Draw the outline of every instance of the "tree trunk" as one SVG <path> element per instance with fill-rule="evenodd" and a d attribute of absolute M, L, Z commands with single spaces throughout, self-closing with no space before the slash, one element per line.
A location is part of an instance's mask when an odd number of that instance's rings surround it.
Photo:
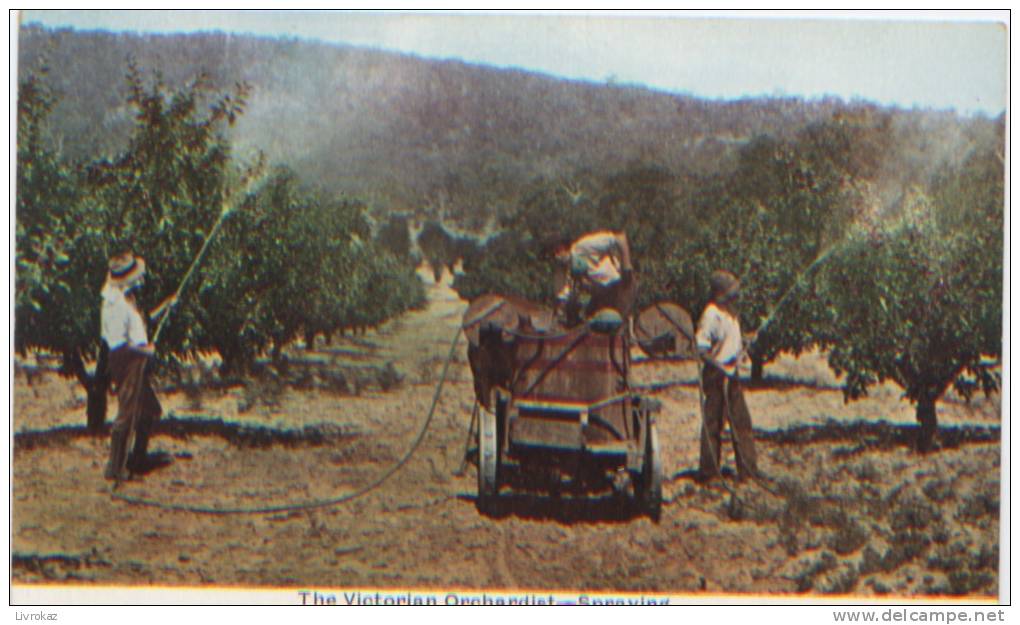
<path fill-rule="evenodd" d="M 95 433 L 101 431 L 105 422 L 108 405 L 108 393 L 111 382 L 108 367 L 108 349 L 104 342 L 101 347 L 94 372 L 90 375 L 86 370 L 80 355 L 76 353 L 66 352 L 63 357 L 64 361 L 63 365 L 66 372 L 74 376 L 84 388 L 87 394 L 86 413 L 86 424 L 88 431 Z"/>
<path fill-rule="evenodd" d="M 314 349 L 315 343 L 316 332 L 311 330 L 306 330 L 304 335 L 305 345 L 305 351 L 311 351 Z"/>
<path fill-rule="evenodd" d="M 108 394 L 110 383 L 108 376 L 102 376 L 102 379 L 95 378 L 93 383 L 86 386 L 87 400 L 87 429 L 91 432 L 97 433 L 101 431 L 105 423 L 108 405 Z"/>
<path fill-rule="evenodd" d="M 97 363 L 90 384 L 86 386 L 87 398 L 87 426 L 90 431 L 97 432 L 102 429 L 105 422 L 108 404 L 108 394 L 111 384 L 111 379 L 108 360 L 109 350 L 104 340 L 101 344 Z"/>
<path fill-rule="evenodd" d="M 761 355 L 751 354 L 751 381 L 754 383 L 760 383 L 763 379 L 764 359 Z"/>
<path fill-rule="evenodd" d="M 220 376 L 224 380 L 233 378 L 243 373 L 245 368 L 244 360 L 239 351 L 223 347 L 218 347 L 217 350 L 221 359 L 221 363 L 219 367 Z"/>
<path fill-rule="evenodd" d="M 936 403 L 937 399 L 928 395 L 924 395 L 918 401 L 916 409 L 916 419 L 920 425 L 918 433 L 917 444 L 918 451 L 922 453 L 926 453 L 934 450 L 935 440 L 937 430 Z"/>

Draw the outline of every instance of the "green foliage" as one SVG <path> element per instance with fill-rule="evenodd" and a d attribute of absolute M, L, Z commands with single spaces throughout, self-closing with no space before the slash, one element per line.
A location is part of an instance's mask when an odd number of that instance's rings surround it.
<path fill-rule="evenodd" d="M 718 219 L 714 222 L 715 238 L 710 245 L 711 264 L 731 270 L 742 278 L 741 325 L 750 331 L 768 322 L 751 350 L 755 378 L 761 375 L 761 367 L 782 352 L 799 353 L 816 342 L 813 329 L 819 322 L 817 306 L 810 288 L 813 271 L 833 246 L 839 244 L 854 216 L 859 197 L 851 181 L 858 167 L 853 161 L 855 137 L 862 129 L 844 120 L 832 120 L 809 125 L 788 141 L 760 135 L 741 149 L 737 166 L 722 197 Z"/>
<path fill-rule="evenodd" d="M 520 206 L 500 220 L 498 233 L 487 240 L 478 253 L 464 261 L 464 276 L 457 276 L 454 286 L 463 297 L 469 298 L 489 292 L 514 294 L 551 304 L 555 296 L 553 255 L 557 246 L 574 240 L 586 233 L 606 229 L 626 232 L 630 245 L 632 258 L 639 281 L 639 306 L 679 295 L 677 266 L 683 263 L 681 250 L 693 248 L 701 232 L 699 222 L 674 190 L 682 182 L 674 174 L 661 167 L 636 163 L 601 181 L 589 179 L 586 186 L 569 187 L 562 182 L 536 181 Z"/>
<path fill-rule="evenodd" d="M 762 136 L 742 148 L 736 169 L 728 175 L 698 176 L 674 173 L 663 167 L 636 162 L 600 181 L 584 175 L 587 184 L 570 187 L 561 182 L 538 181 L 519 207 L 500 221 L 500 234 L 489 240 L 479 258 L 465 265 L 466 276 L 454 284 L 465 298 L 489 291 L 514 293 L 552 301 L 552 252 L 556 244 L 602 228 L 627 232 L 639 284 L 638 306 L 664 299 L 674 300 L 696 313 L 703 308 L 710 294 L 707 279 L 712 270 L 723 266 L 744 278 L 742 313 L 745 328 L 754 329 L 771 314 L 774 306 L 818 255 L 839 237 L 852 216 L 852 194 L 845 180 L 851 166 L 845 162 L 849 131 L 835 122 L 808 127 L 791 142 Z M 795 300 L 782 309 L 783 323 L 774 323 L 759 343 L 759 359 L 769 360 L 782 351 L 799 351 L 812 343 L 813 308 Z"/>
<path fill-rule="evenodd" d="M 727 124 L 698 128 L 690 101 L 671 101 L 671 118 L 655 127 L 690 143 L 695 134 L 703 140 L 681 159 L 637 142 L 584 144 L 598 133 L 559 136 L 544 126 L 533 138 L 533 118 L 516 98 L 492 131 L 469 108 L 455 108 L 434 86 L 491 80 L 433 68 L 424 104 L 398 97 L 411 152 L 455 154 L 436 176 L 433 164 L 393 158 L 411 171 L 409 187 L 442 217 L 478 211 L 471 223 L 497 218 L 495 232 L 481 244 L 438 220 L 427 222 L 417 243 L 437 272 L 463 258 L 454 286 L 465 297 L 500 291 L 551 303 L 554 293 L 552 247 L 561 240 L 603 228 L 627 232 L 639 283 L 639 305 L 670 298 L 697 314 L 708 299 L 707 275 L 716 267 L 728 268 L 743 279 L 742 325 L 752 330 L 771 317 L 783 294 L 792 293 L 754 347 L 757 363 L 816 344 L 830 349 L 830 365 L 845 376 L 847 398 L 857 397 L 876 381 L 891 379 L 902 385 L 910 398 L 931 407 L 950 384 L 965 396 L 999 383 L 990 362 L 1001 354 L 1002 203 L 1001 119 L 964 122 L 950 116 L 912 116 L 865 105 L 835 106 L 830 102 L 796 122 L 748 122 L 757 102 L 728 109 Z M 150 280 L 141 301 L 147 309 L 175 288 L 238 184 L 226 129 L 245 111 L 246 85 L 223 90 L 223 76 L 183 81 L 177 66 L 171 79 L 145 78 L 133 64 L 127 76 L 127 140 L 115 155 L 76 166 L 64 161 L 49 136 L 50 114 L 60 103 L 40 72 L 21 81 L 18 106 L 16 349 L 50 349 L 79 360 L 95 352 L 98 317 L 97 295 L 109 254 L 130 246 L 149 260 Z M 240 368 L 268 348 L 276 351 L 293 338 L 374 325 L 424 301 L 424 289 L 413 272 L 406 217 L 391 219 L 373 235 L 365 206 L 302 186 L 293 171 L 279 170 L 232 215 L 161 339 L 162 355 L 176 358 L 212 349 Z M 653 100 L 616 89 L 603 103 L 620 101 L 640 112 Z M 891 204 L 879 196 L 906 187 L 894 223 L 882 223 Z M 507 160 L 478 158 L 507 150 L 542 166 L 515 167 Z M 919 146 L 937 143 L 939 158 L 929 162 Z M 456 133 L 433 120 L 457 118 Z M 732 141 L 715 141 L 724 125 Z M 469 88 L 472 99 L 489 91 Z M 523 86 L 517 74 L 502 78 Z"/>
<path fill-rule="evenodd" d="M 461 236 L 450 232 L 441 222 L 434 220 L 427 220 L 417 238 L 418 247 L 431 267 L 435 281 L 439 283 L 444 267 L 453 275 L 455 263 L 459 260 L 467 260 L 478 253 L 478 245 L 474 238 L 467 236 Z"/>
<path fill-rule="evenodd" d="M 829 302 L 827 321 L 816 329 L 821 343 L 829 349 L 829 364 L 837 374 L 845 374 L 844 389 L 847 398 L 860 397 L 873 384 L 890 378 L 903 388 L 910 400 L 918 402 L 918 419 L 934 422 L 934 405 L 951 384 L 967 397 L 978 387 L 990 393 L 1000 382 L 992 364 L 1001 355 L 1003 198 L 1001 162 L 989 151 L 976 150 L 958 169 L 944 171 L 934 183 L 931 196 L 917 190 L 905 199 L 899 220 L 883 229 L 858 228 L 818 279 L 820 299 Z"/>
<path fill-rule="evenodd" d="M 830 347 L 830 363 L 836 372 L 848 374 L 845 386 L 848 397 L 864 395 L 869 384 L 890 378 L 903 387 L 911 400 L 938 399 L 954 381 L 964 393 L 974 386 L 960 377 L 967 372 L 990 391 L 997 383 L 982 356 L 997 357 L 1001 354 L 1002 254 L 1002 192 L 1001 167 L 998 176 L 984 177 L 986 169 L 974 161 L 983 161 L 986 167 L 995 167 L 987 154 L 976 153 L 958 172 L 945 174 L 934 187 L 934 199 L 918 193 L 909 201 L 899 222 L 884 231 L 859 231 L 825 272 L 825 297 L 832 303 L 831 320 L 823 341 Z M 971 220 L 961 221 L 953 218 L 961 205 L 968 207 Z"/>
<path fill-rule="evenodd" d="M 90 209 L 100 220 L 106 255 L 129 248 L 147 259 L 148 271 L 146 285 L 139 297 L 141 306 L 148 311 L 177 288 L 229 199 L 232 171 L 229 144 L 223 133 L 242 111 L 248 87 L 238 84 L 232 94 L 213 94 L 206 77 L 200 76 L 181 89 L 170 90 L 156 73 L 150 80 L 131 62 L 127 76 L 127 103 L 134 115 L 134 129 L 126 149 L 114 158 L 93 161 L 86 169 Z M 184 297 L 159 342 L 162 357 L 181 357 L 194 354 L 208 341 L 206 334 L 218 331 L 215 323 L 203 326 L 195 298 Z"/>
<path fill-rule="evenodd" d="M 309 341 L 319 334 L 331 335 L 349 328 L 374 326 L 400 313 L 425 303 L 424 288 L 409 264 L 402 262 L 373 240 L 363 204 L 306 189 L 291 170 L 278 168 L 245 208 L 230 220 L 211 259 L 199 295 L 199 324 L 204 330 L 200 349 L 219 352 L 227 370 L 247 370 L 259 354 L 271 347 L 277 360 L 284 346 L 299 337 Z"/>
<path fill-rule="evenodd" d="M 463 273 L 455 276 L 453 287 L 463 298 L 471 299 L 487 293 L 513 294 L 535 301 L 552 301 L 555 294 L 553 287 L 553 268 L 548 258 L 542 256 L 540 252 L 517 232 L 507 231 L 493 236 L 486 241 L 478 254 L 464 260 Z"/>
<path fill-rule="evenodd" d="M 377 244 L 397 258 L 412 265 L 417 265 L 418 261 L 413 252 L 410 231 L 410 221 L 408 216 L 404 214 L 391 214 L 387 220 L 379 229 L 375 238 Z"/>
<path fill-rule="evenodd" d="M 45 82 L 46 71 L 44 67 L 20 83 L 18 105 L 15 287 L 15 349 L 22 353 L 31 348 L 49 349 L 62 354 L 82 355 L 97 346 L 98 308 L 95 304 L 95 293 L 104 276 L 106 258 L 94 218 L 83 206 L 82 193 L 75 181 L 75 172 L 60 162 L 49 142 L 47 120 L 57 97 Z M 95 286 L 89 293 L 78 286 L 83 283 Z"/>
<path fill-rule="evenodd" d="M 18 112 L 15 277 L 15 319 L 14 348 L 23 355 L 29 350 L 44 350 L 61 356 L 61 373 L 76 378 L 87 392 L 86 415 L 89 428 L 95 430 L 101 426 L 106 414 L 109 376 L 97 366 L 92 372 L 86 369 L 87 360 L 102 361 L 97 330 L 99 325 L 98 289 L 104 278 L 107 256 L 101 216 L 89 209 L 86 192 L 79 186 L 77 170 L 61 161 L 49 134 L 49 116 L 58 98 L 47 82 L 47 70 L 44 64 L 38 71 L 32 72 L 19 84 Z"/>
<path fill-rule="evenodd" d="M 146 257 L 149 276 L 139 301 L 146 311 L 177 288 L 218 222 L 223 225 L 181 296 L 181 302 L 159 339 L 160 358 L 175 360 L 211 350 L 221 354 L 226 372 L 244 372 L 270 346 L 278 357 L 281 347 L 293 338 L 375 325 L 425 301 L 424 287 L 405 258 L 402 262 L 373 239 L 365 207 L 357 202 L 305 190 L 291 170 L 279 168 L 261 188 L 234 198 L 237 177 L 224 131 L 243 113 L 248 88 L 240 83 L 231 94 L 213 94 L 202 76 L 180 89 L 168 89 L 158 74 L 148 81 L 133 64 L 129 67 L 127 104 L 134 113 L 134 131 L 123 153 L 71 169 L 48 146 L 46 120 L 56 98 L 39 73 L 23 81 L 19 100 L 16 346 L 18 350 L 43 349 L 64 354 L 66 372 L 76 374 L 94 395 L 82 363 L 98 346 L 98 294 L 110 255 L 128 248 Z"/>

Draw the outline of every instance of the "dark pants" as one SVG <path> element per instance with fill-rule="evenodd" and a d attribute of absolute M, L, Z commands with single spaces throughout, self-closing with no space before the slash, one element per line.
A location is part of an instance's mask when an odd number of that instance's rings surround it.
<path fill-rule="evenodd" d="M 118 397 L 118 413 L 112 428 L 110 465 L 114 469 L 121 472 L 126 461 L 134 468 L 140 468 L 146 459 L 149 436 L 153 427 L 162 414 L 162 409 L 148 378 L 147 368 L 150 358 L 149 354 L 124 346 L 110 352 L 109 359 L 110 376 Z M 135 435 L 135 442 L 130 461 L 125 457 L 129 434 L 133 431 Z"/>
<path fill-rule="evenodd" d="M 591 299 L 585 314 L 589 317 L 602 308 L 611 308 L 617 310 L 622 316 L 627 317 L 633 314 L 635 295 L 635 288 L 633 274 L 629 273 L 623 278 L 605 287 L 596 283 L 590 284 Z"/>
<path fill-rule="evenodd" d="M 738 475 L 740 478 L 757 476 L 757 461 L 750 415 L 743 394 L 739 379 L 727 376 L 720 368 L 706 363 L 703 367 L 702 383 L 705 397 L 704 418 L 701 440 L 700 473 L 704 478 L 718 475 L 721 468 L 721 435 L 725 420 L 729 420 L 737 465 Z"/>

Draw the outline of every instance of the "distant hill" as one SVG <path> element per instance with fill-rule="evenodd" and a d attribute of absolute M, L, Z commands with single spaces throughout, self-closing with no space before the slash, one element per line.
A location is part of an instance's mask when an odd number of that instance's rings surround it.
<path fill-rule="evenodd" d="M 901 183 L 959 155 L 976 133 L 988 137 L 1002 121 L 961 118 L 949 112 L 907 111 L 836 99 L 759 98 L 716 102 L 634 86 L 561 80 L 545 75 L 316 42 L 211 33 L 180 35 L 145 35 L 46 29 L 32 25 L 20 28 L 19 72 L 30 71 L 46 55 L 51 81 L 63 94 L 53 118 L 65 156 L 91 158 L 122 146 L 131 124 L 124 97 L 127 59 L 133 57 L 143 70 L 158 70 L 169 85 L 180 85 L 204 70 L 221 90 L 243 80 L 253 87 L 248 109 L 233 132 L 239 153 L 261 148 L 272 161 L 289 164 L 308 182 L 366 198 L 377 211 L 414 211 L 440 214 L 476 228 L 490 215 L 515 204 L 528 184 L 538 178 L 569 180 L 579 172 L 613 172 L 633 162 L 654 163 L 682 173 L 705 174 L 728 168 L 736 148 L 759 132 L 788 137 L 807 124 L 838 115 L 882 115 L 899 148 L 887 154 L 889 178 Z"/>

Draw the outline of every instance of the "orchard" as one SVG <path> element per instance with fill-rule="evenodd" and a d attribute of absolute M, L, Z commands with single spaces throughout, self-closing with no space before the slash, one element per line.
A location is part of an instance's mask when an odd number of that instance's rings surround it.
<path fill-rule="evenodd" d="M 243 114 L 249 89 L 242 83 L 229 93 L 213 93 L 202 75 L 180 89 L 169 89 L 157 76 L 147 77 L 133 63 L 128 70 L 126 106 L 134 113 L 133 131 L 123 152 L 82 162 L 63 162 L 47 143 L 47 117 L 59 95 L 47 88 L 45 71 L 37 71 L 21 82 L 19 104 L 15 348 L 22 355 L 33 349 L 61 356 L 63 374 L 76 377 L 88 393 L 87 423 L 92 430 L 103 426 L 109 381 L 103 376 L 98 331 L 98 293 L 105 277 L 107 259 L 119 250 L 132 249 L 146 258 L 150 274 L 139 300 L 146 310 L 180 287 L 180 302 L 159 338 L 157 357 L 166 366 L 205 354 L 218 355 L 224 377 L 245 374 L 264 353 L 279 363 L 282 347 L 300 337 L 312 342 L 317 335 L 375 326 L 424 301 L 424 290 L 408 257 L 394 254 L 374 239 L 366 206 L 353 199 L 333 196 L 298 183 L 295 174 L 281 165 L 266 174 L 259 155 L 244 164 L 234 157 L 225 131 Z M 205 244 L 209 249 L 188 284 L 181 281 Z M 215 241 L 209 238 L 219 220 L 223 220 Z"/>

